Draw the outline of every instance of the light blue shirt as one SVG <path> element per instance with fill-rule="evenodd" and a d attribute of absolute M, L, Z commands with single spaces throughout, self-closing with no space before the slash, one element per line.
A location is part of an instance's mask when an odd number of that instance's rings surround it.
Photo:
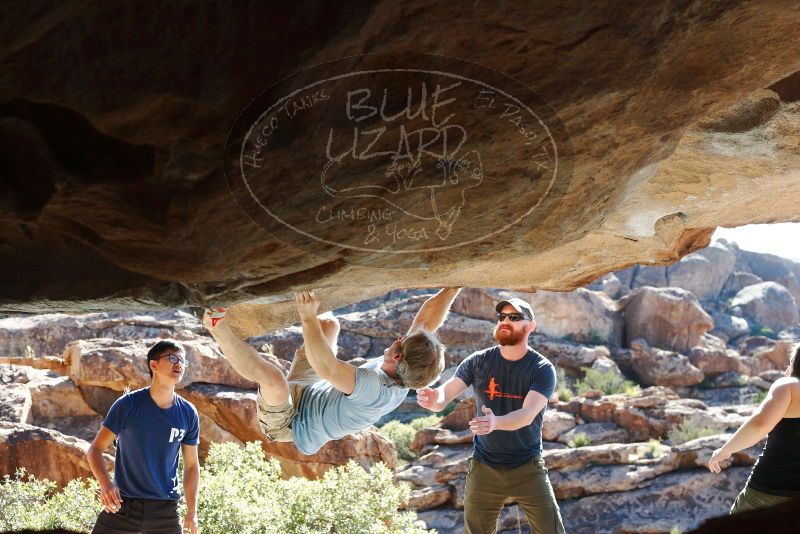
<path fill-rule="evenodd" d="M 292 424 L 293 440 L 299 451 L 307 455 L 314 454 L 328 441 L 336 440 L 350 434 L 354 434 L 371 425 L 401 404 L 410 390 L 399 385 L 380 368 L 384 360 L 382 356 L 367 362 L 356 369 L 355 386 L 351 395 L 346 395 L 332 386 L 330 382 L 323 380 L 305 388 L 298 409 L 298 413 Z"/>

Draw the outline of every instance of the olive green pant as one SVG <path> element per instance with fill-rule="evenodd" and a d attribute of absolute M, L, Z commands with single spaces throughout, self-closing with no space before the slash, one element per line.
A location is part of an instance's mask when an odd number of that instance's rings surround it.
<path fill-rule="evenodd" d="M 518 467 L 507 469 L 496 469 L 473 459 L 470 462 L 466 483 L 465 504 L 465 533 L 470 534 L 494 534 L 497 529 L 497 519 L 506 499 L 513 499 L 524 511 L 533 534 L 565 534 L 560 511 L 542 459 L 537 458 Z"/>
<path fill-rule="evenodd" d="M 756 490 L 747 485 L 738 495 L 729 513 L 734 514 L 751 510 L 766 508 L 780 504 L 792 500 L 794 497 L 779 496 L 773 495 Z"/>

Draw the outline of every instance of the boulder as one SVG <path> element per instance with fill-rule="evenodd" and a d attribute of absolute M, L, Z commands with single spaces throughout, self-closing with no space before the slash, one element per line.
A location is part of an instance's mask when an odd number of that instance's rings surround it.
<path fill-rule="evenodd" d="M 769 328 L 776 334 L 785 328 L 796 326 L 799 320 L 797 302 L 790 292 L 783 286 L 775 282 L 763 282 L 754 285 L 748 286 L 739 291 L 729 303 L 729 309 L 739 309 L 748 322 L 756 327 Z"/>
<path fill-rule="evenodd" d="M 771 383 L 785 376 L 784 372 L 777 370 L 769 370 L 763 372 L 758 375 L 761 379 Z"/>
<path fill-rule="evenodd" d="M 135 389 L 147 386 L 150 382 L 146 361 L 147 350 L 158 340 L 147 339 L 143 340 L 121 341 L 105 338 L 74 341 L 68 344 L 64 358 L 68 362 L 70 377 L 79 387 L 88 386 L 103 387 L 122 392 L 126 387 Z M 189 333 L 184 339 L 177 339 L 184 345 L 189 365 L 180 386 L 184 387 L 196 382 L 213 383 L 235 387 L 247 387 L 255 385 L 241 377 L 222 355 L 213 339 Z M 289 363 L 271 356 L 263 355 L 288 370 Z"/>
<path fill-rule="evenodd" d="M 724 445 L 733 434 L 719 434 L 717 435 L 698 438 L 679 445 L 673 446 L 671 450 L 677 464 L 680 468 L 706 467 L 714 451 Z M 724 461 L 720 465 L 725 469 L 732 465 L 739 466 L 754 465 L 762 451 L 766 442 L 766 438 L 758 443 L 748 448 L 733 454 L 730 459 Z"/>
<path fill-rule="evenodd" d="M 650 347 L 643 339 L 636 339 L 631 342 L 631 347 L 633 351 L 632 368 L 642 384 L 672 387 L 681 386 L 690 386 L 702 382 L 704 376 L 702 371 L 693 365 L 687 357 L 676 352 Z"/>
<path fill-rule="evenodd" d="M 629 439 L 629 435 L 627 431 L 616 424 L 599 422 L 601 423 L 595 423 L 579 424 L 571 429 L 559 435 L 557 441 L 568 444 L 579 434 L 585 434 L 591 445 L 600 445 L 612 443 L 626 443 Z"/>
<path fill-rule="evenodd" d="M 282 360 L 292 362 L 295 351 L 303 344 L 302 329 L 298 326 L 293 326 L 279 330 L 262 335 L 249 338 L 246 341 L 257 350 L 263 353 L 273 354 Z M 366 336 L 346 331 L 342 331 L 339 336 L 337 358 L 347 362 L 357 358 L 371 358 L 379 355 L 385 347 L 372 347 L 371 338 Z"/>
<path fill-rule="evenodd" d="M 644 487 L 632 489 L 623 493 L 600 494 L 559 503 L 567 532 L 574 534 L 595 534 L 601 532 L 669 532 L 676 526 L 684 532 L 697 527 L 709 518 L 727 514 L 737 494 L 744 486 L 750 471 L 750 467 L 734 467 L 725 471 L 724 475 L 710 473 L 706 468 L 683 472 L 671 473 L 658 477 Z"/>
<path fill-rule="evenodd" d="M 433 467 L 426 465 L 413 465 L 405 469 L 396 473 L 394 479 L 398 482 L 408 482 L 415 486 L 423 487 L 430 486 L 437 484 L 437 477 L 439 470 Z"/>
<path fill-rule="evenodd" d="M 747 385 L 747 376 L 735 371 L 728 371 L 709 378 L 706 382 L 706 385 L 711 388 L 740 387 Z"/>
<path fill-rule="evenodd" d="M 407 502 L 403 509 L 418 511 L 416 510 L 426 510 L 437 507 L 447 502 L 451 499 L 451 491 L 449 485 L 439 484 L 413 489 L 410 494 Z"/>
<path fill-rule="evenodd" d="M 706 376 L 712 376 L 731 371 L 750 374 L 751 366 L 749 361 L 741 356 L 737 351 L 731 349 L 705 346 L 692 347 L 688 357 L 690 363 L 701 371 Z"/>
<path fill-rule="evenodd" d="M 544 451 L 543 457 L 546 467 L 551 471 L 556 470 L 564 472 L 569 471 L 579 471 L 589 466 L 600 465 L 612 465 L 631 464 L 638 460 L 640 456 L 641 444 L 632 443 L 628 444 L 614 443 L 615 444 L 592 445 L 576 448 L 569 448 Z"/>
<path fill-rule="evenodd" d="M 61 355 L 69 343 L 75 340 L 106 337 L 127 340 L 153 339 L 174 337 L 177 332 L 188 331 L 204 335 L 206 331 L 201 321 L 188 312 L 180 310 L 160 311 L 93 313 L 76 315 L 57 314 L 45 314 L 0 318 L 0 354 L 7 356 L 24 356 L 29 350 L 37 357 Z"/>
<path fill-rule="evenodd" d="M 30 413 L 32 406 L 30 392 L 26 384 L 19 383 L 13 383 L 0 385 L 0 421 L 12 423 L 30 423 Z"/>
<path fill-rule="evenodd" d="M 715 312 L 711 312 L 711 316 L 714 323 L 714 327 L 711 334 L 722 338 L 726 340 L 731 340 L 749 334 L 750 330 L 750 326 L 747 320 L 741 317 L 737 317 L 726 313 Z"/>
<path fill-rule="evenodd" d="M 84 399 L 81 392 L 68 377 L 50 375 L 35 379 L 28 384 L 32 402 L 29 422 L 34 425 L 58 430 L 63 433 L 91 441 L 99 429 L 103 420 L 87 403 Z"/>
<path fill-rule="evenodd" d="M 495 307 L 497 302 L 514 297 L 518 297 L 528 301 L 530 293 L 521 292 L 490 288 L 464 288 L 456 298 L 451 307 L 451 312 L 476 319 L 484 320 L 492 322 L 496 322 L 496 314 Z M 538 310 L 534 309 L 535 315 Z"/>
<path fill-rule="evenodd" d="M 615 376 L 622 377 L 623 376 L 621 371 L 617 364 L 610 358 L 602 357 L 603 358 L 598 358 L 592 363 L 591 368 L 605 374 L 610 374 Z"/>
<path fill-rule="evenodd" d="M 454 509 L 444 508 L 424 511 L 420 511 L 417 515 L 418 519 L 424 523 L 426 529 L 435 529 L 438 534 L 463 534 L 464 530 L 464 515 L 462 509 Z"/>
<path fill-rule="evenodd" d="M 594 281 L 586 287 L 588 290 L 603 292 L 611 298 L 613 299 L 617 299 L 630 293 L 630 289 L 629 285 L 624 285 L 618 277 L 613 273 L 607 273 Z"/>
<path fill-rule="evenodd" d="M 644 338 L 651 346 L 685 353 L 698 344 L 703 335 L 714 327 L 712 318 L 704 311 L 695 297 L 686 291 L 678 288 L 655 288 L 645 287 L 635 291 L 624 300 L 626 338 L 630 342 L 638 338 Z"/>
<path fill-rule="evenodd" d="M 669 286 L 665 266 L 654 266 L 638 265 L 630 284 L 632 290 L 643 287 L 654 287 L 659 288 Z"/>
<path fill-rule="evenodd" d="M 555 340 L 540 336 L 532 336 L 529 340 L 530 345 L 557 366 L 575 371 L 585 367 L 591 366 L 596 359 L 601 358 L 609 358 L 611 353 L 607 347 L 601 345 L 595 346 L 586 346 L 568 341 L 564 340 Z"/>
<path fill-rule="evenodd" d="M 589 467 L 581 471 L 550 471 L 550 480 L 557 499 L 572 499 L 586 495 L 601 494 L 608 492 L 627 492 L 639 487 L 649 480 L 674 470 L 675 466 L 667 462 L 637 462 L 631 465 L 609 465 Z"/>
<path fill-rule="evenodd" d="M 529 296 L 535 314 L 538 332 L 549 337 L 570 339 L 576 342 L 597 345 L 622 345 L 623 320 L 614 301 L 603 293 L 580 288 L 570 292 L 561 292 L 539 291 Z"/>
<path fill-rule="evenodd" d="M 568 431 L 577 425 L 574 415 L 568 413 L 550 409 L 546 409 L 543 417 L 542 434 L 542 439 L 548 441 L 554 441 L 562 434 Z"/>
<path fill-rule="evenodd" d="M 726 282 L 721 292 L 721 297 L 724 298 L 732 297 L 742 289 L 748 286 L 757 284 L 762 282 L 765 280 L 754 274 L 749 272 L 735 271 L 730 276 Z"/>
<path fill-rule="evenodd" d="M 794 342 L 800 341 L 800 325 L 798 325 L 793 327 L 787 328 L 779 332 L 777 338 L 780 340 L 786 340 Z"/>
<path fill-rule="evenodd" d="M 4 475 L 13 475 L 17 469 L 22 468 L 40 479 L 52 480 L 62 487 L 75 478 L 93 478 L 92 473 L 84 456 L 88 450 L 90 443 L 84 440 L 63 434 L 55 430 L 42 428 L 22 423 L 0 422 L 0 478 Z M 105 459 L 109 469 L 113 469 L 113 457 L 105 454 Z"/>
<path fill-rule="evenodd" d="M 724 245 L 720 243 L 713 243 L 707 247 L 685 256 L 675 263 L 667 268 L 667 277 L 669 286 L 682 288 L 692 293 L 701 301 L 707 302 L 716 300 L 729 277 L 733 273 L 736 260 L 735 254 Z"/>
<path fill-rule="evenodd" d="M 198 454 L 202 462 L 207 456 L 212 444 L 225 443 L 230 442 L 242 447 L 244 446 L 244 442 L 231 433 L 221 427 L 212 419 L 201 412 L 198 412 L 200 427 L 200 435 L 198 447 Z"/>
<path fill-rule="evenodd" d="M 439 426 L 446 429 L 457 431 L 467 430 L 469 427 L 469 421 L 473 419 L 476 415 L 476 400 L 473 396 L 461 401 L 457 404 L 454 410 L 440 421 Z"/>

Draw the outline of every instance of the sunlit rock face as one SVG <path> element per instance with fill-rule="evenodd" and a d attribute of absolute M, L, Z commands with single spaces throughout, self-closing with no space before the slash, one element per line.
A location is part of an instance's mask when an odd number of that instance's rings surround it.
<path fill-rule="evenodd" d="M 467 286 L 565 290 L 584 285 L 604 273 L 638 262 L 669 263 L 706 244 L 714 226 L 797 220 L 800 118 L 799 68 L 800 12 L 782 1 L 759 5 L 716 3 L 624 5 L 605 0 L 567 9 L 556 3 L 476 2 L 465 5 L 382 1 L 366 10 L 351 2 L 306 7 L 238 6 L 221 16 L 214 7 L 175 3 L 150 13 L 133 6 L 64 4 L 44 11 L 21 2 L 4 12 L 0 50 L 0 167 L 3 177 L 3 216 L 0 225 L 0 307 L 10 311 L 83 311 L 252 302 L 241 331 L 264 332 L 294 321 L 290 292 L 299 287 L 317 286 L 327 310 L 399 287 Z M 421 218 L 437 194 L 439 241 L 450 225 L 462 244 L 448 248 L 411 246 L 411 231 L 392 234 L 381 212 L 368 212 L 385 238 L 406 239 L 410 246 L 399 255 L 397 242 L 363 252 L 277 231 L 235 198 L 226 179 L 225 141 L 240 112 L 270 86 L 303 68 L 364 53 L 390 54 L 385 65 L 398 67 L 398 54 L 432 52 L 478 65 L 430 60 L 481 74 L 537 103 L 538 128 L 558 133 L 558 154 L 547 152 L 548 163 L 559 163 L 555 181 L 543 190 L 544 170 L 535 175 L 536 158 L 514 147 L 515 113 L 480 116 L 478 108 L 492 109 L 488 100 L 465 103 L 465 84 L 454 90 L 454 118 L 469 136 L 472 151 L 425 162 L 426 180 L 440 170 L 449 190 L 417 178 L 410 160 L 387 171 L 385 157 L 345 168 L 327 166 L 325 178 L 376 178 L 358 187 L 385 187 L 390 179 L 407 187 L 395 205 Z M 359 238 L 350 200 L 335 196 L 346 190 L 339 181 L 326 184 L 335 202 L 321 202 L 319 158 L 331 128 L 349 132 L 357 120 L 361 133 L 387 125 L 385 143 L 398 145 L 398 121 L 344 112 L 378 106 L 377 94 L 347 109 L 339 93 L 341 86 L 331 86 L 330 99 L 302 100 L 308 120 L 280 131 L 263 152 L 269 199 L 293 221 L 328 224 L 326 237 Z M 400 109 L 409 88 L 402 77 L 388 81 L 390 109 Z M 347 72 L 381 64 L 374 58 L 355 58 Z M 423 134 L 407 137 L 409 153 L 418 154 Z M 263 95 L 277 100 L 293 79 Z M 422 128 L 419 115 L 403 126 Z M 430 85 L 427 104 L 431 110 L 435 85 Z M 381 209 L 391 208 L 384 197 L 375 199 Z M 445 130 L 441 114 L 435 136 Z M 537 209 L 519 219 L 529 204 Z"/>

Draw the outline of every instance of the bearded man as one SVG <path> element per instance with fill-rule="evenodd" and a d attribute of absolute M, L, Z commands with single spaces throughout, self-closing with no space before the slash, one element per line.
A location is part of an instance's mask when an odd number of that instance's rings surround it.
<path fill-rule="evenodd" d="M 461 362 L 454 376 L 436 390 L 429 387 L 416 390 L 419 405 L 437 413 L 469 386 L 473 387 L 476 399 L 476 415 L 469 423 L 474 436 L 474 452 L 469 464 L 464 505 L 465 509 L 465 533 L 496 533 L 496 521 L 505 501 L 510 498 L 523 508 L 533 533 L 564 534 L 564 529 L 559 508 L 541 456 L 542 446 L 541 431 L 546 405 L 556 386 L 556 372 L 553 364 L 528 345 L 528 338 L 536 326 L 531 305 L 520 298 L 512 298 L 496 304 L 497 320 L 493 338 L 500 344 L 474 353 Z"/>

